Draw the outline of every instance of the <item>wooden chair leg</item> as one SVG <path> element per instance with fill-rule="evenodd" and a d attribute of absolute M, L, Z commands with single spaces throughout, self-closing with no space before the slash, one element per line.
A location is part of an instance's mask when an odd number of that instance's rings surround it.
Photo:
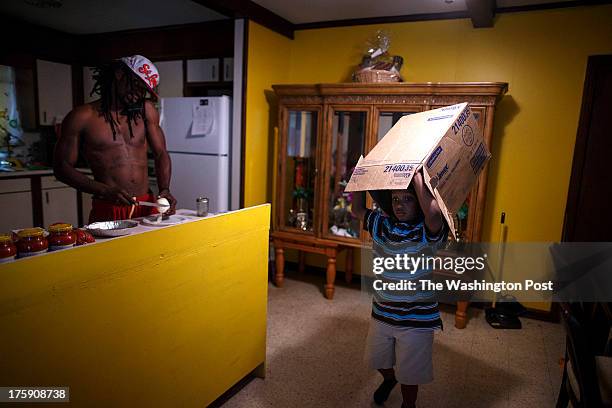
<path fill-rule="evenodd" d="M 284 262 L 285 264 L 284 255 L 284 251 L 282 247 L 275 246 L 276 264 L 276 271 L 274 281 L 277 287 L 282 287 L 284 280 Z"/>
<path fill-rule="evenodd" d="M 325 297 L 330 300 L 333 299 L 335 288 L 334 284 L 335 280 L 336 272 L 336 257 L 334 253 L 334 256 L 328 256 L 327 263 L 326 279 L 325 290 Z"/>
<path fill-rule="evenodd" d="M 467 324 L 467 310 L 469 305 L 469 301 L 457 301 L 457 307 L 455 315 L 455 327 L 458 329 L 464 329 Z"/>
<path fill-rule="evenodd" d="M 352 248 L 348 248 L 346 251 L 345 268 L 345 281 L 350 284 L 352 282 L 353 268 L 353 262 L 354 252 Z"/>
<path fill-rule="evenodd" d="M 299 256 L 298 271 L 301 275 L 304 272 L 305 268 L 305 252 L 301 251 L 299 251 Z"/>

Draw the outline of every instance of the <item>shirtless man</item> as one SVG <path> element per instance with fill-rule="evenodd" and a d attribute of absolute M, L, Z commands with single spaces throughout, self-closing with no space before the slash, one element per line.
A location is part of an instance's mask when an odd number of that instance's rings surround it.
<path fill-rule="evenodd" d="M 149 146 L 154 156 L 159 196 L 167 198 L 171 205 L 168 215 L 175 212 L 176 201 L 170 192 L 171 162 L 166 149 L 164 134 L 159 125 L 159 115 L 155 107 L 146 97 L 148 93 L 156 97 L 155 88 L 159 81 L 159 75 L 154 65 L 146 58 L 138 55 L 117 60 L 95 69 L 93 94 L 97 93 L 101 98 L 93 102 L 77 107 L 63 120 L 61 135 L 55 147 L 54 172 L 59 180 L 79 190 L 93 195 L 92 209 L 88 222 L 117 220 L 145 216 L 157 211 L 153 207 L 137 206 L 137 201 L 157 201 L 149 189 L 147 158 L 147 150 Z M 75 169 L 79 147 L 90 165 L 94 181 Z"/>

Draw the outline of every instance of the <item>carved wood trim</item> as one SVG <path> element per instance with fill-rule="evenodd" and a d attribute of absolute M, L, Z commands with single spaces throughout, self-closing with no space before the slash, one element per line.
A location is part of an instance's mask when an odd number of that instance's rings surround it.
<path fill-rule="evenodd" d="M 495 103 L 495 97 L 491 96 L 465 95 L 348 95 L 344 96 L 336 95 L 323 97 L 324 102 L 332 104 L 340 103 L 363 104 L 373 104 L 394 105 L 398 104 L 405 105 L 451 105 L 466 102 L 474 105 L 487 106 L 493 106 Z"/>
<path fill-rule="evenodd" d="M 503 82 L 470 82 L 466 83 L 452 82 L 430 82 L 426 83 L 367 83 L 308 84 L 286 85 L 273 85 L 274 92 L 280 96 L 320 96 L 360 94 L 365 95 L 459 95 L 465 96 L 470 95 L 492 96 L 499 97 L 507 92 L 508 88 L 508 84 Z"/>
<path fill-rule="evenodd" d="M 319 105 L 323 103 L 323 98 L 319 96 L 280 96 L 279 101 L 280 103 L 290 105 Z"/>

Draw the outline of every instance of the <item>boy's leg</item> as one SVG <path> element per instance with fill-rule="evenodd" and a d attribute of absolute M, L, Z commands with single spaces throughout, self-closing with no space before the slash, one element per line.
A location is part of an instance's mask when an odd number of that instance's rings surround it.
<path fill-rule="evenodd" d="M 388 399 L 389 394 L 397 382 L 393 367 L 395 363 L 395 340 L 392 334 L 390 326 L 383 324 L 372 318 L 370 325 L 367 342 L 366 353 L 366 360 L 371 368 L 378 370 L 382 375 L 384 380 L 374 393 L 373 398 L 377 404 L 381 404 Z"/>
<path fill-rule="evenodd" d="M 383 404 L 388 398 L 392 390 L 397 383 L 397 381 L 395 377 L 395 373 L 393 367 L 388 369 L 377 369 L 383 377 L 383 381 L 374 393 L 373 396 L 375 403 L 379 404 Z"/>
<path fill-rule="evenodd" d="M 418 390 L 418 385 L 409 385 L 401 384 L 401 389 L 403 400 L 402 408 L 416 408 L 416 402 Z"/>
<path fill-rule="evenodd" d="M 400 384 L 403 398 L 402 408 L 414 408 L 415 406 L 419 384 L 426 384 L 433 381 L 433 363 L 432 358 L 433 338 L 434 334 L 433 331 L 424 331 L 409 329 L 399 329 L 395 331 L 396 337 L 396 364 L 395 371 L 396 377 Z"/>
<path fill-rule="evenodd" d="M 378 370 L 381 374 L 382 375 L 384 380 L 396 380 L 395 376 L 395 372 L 393 368 L 390 368 L 386 369 L 378 369 Z"/>

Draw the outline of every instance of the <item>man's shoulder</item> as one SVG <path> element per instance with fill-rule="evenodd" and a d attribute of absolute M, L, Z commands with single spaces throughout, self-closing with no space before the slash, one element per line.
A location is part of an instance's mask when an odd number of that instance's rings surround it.
<path fill-rule="evenodd" d="M 153 101 L 149 99 L 146 99 L 144 102 L 145 110 L 154 110 L 156 113 L 157 111 L 157 109 Z"/>
<path fill-rule="evenodd" d="M 147 120 L 158 120 L 159 114 L 155 105 L 152 101 L 147 99 L 144 103 L 145 111 L 145 113 Z"/>
<path fill-rule="evenodd" d="M 67 126 L 80 128 L 88 124 L 91 120 L 95 118 L 97 113 L 97 109 L 95 108 L 93 103 L 87 103 L 73 108 L 63 121 Z"/>
<path fill-rule="evenodd" d="M 69 113 L 75 118 L 84 119 L 88 117 L 92 117 L 98 110 L 96 102 L 92 102 L 77 106 Z"/>

